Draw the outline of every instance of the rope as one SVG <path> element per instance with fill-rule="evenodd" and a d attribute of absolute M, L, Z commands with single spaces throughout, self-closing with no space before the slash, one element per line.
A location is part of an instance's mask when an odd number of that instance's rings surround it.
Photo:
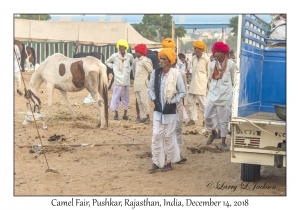
<path fill-rule="evenodd" d="M 147 144 L 143 141 L 136 138 L 130 137 L 132 136 L 125 135 L 123 134 L 110 129 L 107 129 L 107 130 L 115 133 L 119 135 L 124 136 L 133 140 L 133 141 L 136 140 L 140 142 L 141 142 L 146 145 Z"/>
<path fill-rule="evenodd" d="M 23 166 L 20 160 L 17 150 L 14 151 L 16 151 L 16 155 L 19 163 L 20 164 L 23 175 L 25 178 L 27 186 L 31 195 L 32 195 L 31 188 L 30 187 L 30 183 L 29 183 L 24 171 Z"/>
<path fill-rule="evenodd" d="M 251 121 L 245 118 L 239 117 L 244 120 L 245 120 L 257 128 L 269 134 L 270 135 L 275 137 L 281 140 L 285 140 L 271 133 L 256 125 Z M 241 131 L 240 130 L 239 127 L 237 125 L 237 130 Z"/>
<path fill-rule="evenodd" d="M 34 112 L 31 110 L 33 110 L 31 105 L 31 101 L 29 100 L 28 99 L 29 103 L 31 112 L 34 120 L 35 126 L 37 131 L 41 146 L 42 146 L 42 150 L 43 149 L 43 145 L 41 140 L 41 136 L 40 136 L 38 128 L 36 122 L 34 115 Z M 22 72 L 20 71 L 21 75 L 22 81 L 23 81 L 24 87 L 25 97 L 27 94 L 27 97 L 29 93 L 27 93 L 26 84 L 25 84 Z M 45 158 L 48 169 L 49 169 L 49 166 L 48 161 L 46 157 L 46 155 L 47 154 L 43 153 Z M 18 59 L 17 60 L 17 61 L 19 68 L 21 71 L 21 67 L 19 62 Z M 15 49 L 14 50 L 15 58 L 18 58 L 17 57 Z"/>

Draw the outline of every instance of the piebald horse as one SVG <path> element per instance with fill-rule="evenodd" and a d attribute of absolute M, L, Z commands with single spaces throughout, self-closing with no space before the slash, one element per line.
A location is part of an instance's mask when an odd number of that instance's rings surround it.
<path fill-rule="evenodd" d="M 71 114 L 73 120 L 76 120 L 76 115 L 73 110 L 68 99 L 67 92 L 77 92 L 82 90 L 85 88 L 89 91 L 93 98 L 98 104 L 100 108 L 100 120 L 99 124 L 100 128 L 108 125 L 108 81 L 106 72 L 107 70 L 105 65 L 99 60 L 90 56 L 83 58 L 69 58 L 59 53 L 56 53 L 49 57 L 36 69 L 31 78 L 28 91 L 26 97 L 34 102 L 36 108 L 37 105 L 39 111 L 41 102 L 38 97 L 39 88 L 43 82 L 45 82 L 48 96 L 48 109 L 47 120 L 50 120 L 52 116 L 51 108 L 53 103 L 54 88 L 59 90 Z"/>
<path fill-rule="evenodd" d="M 22 71 L 25 71 L 24 65 L 26 60 L 27 69 L 30 70 L 30 63 L 32 63 L 35 69 L 36 59 L 35 51 L 32 47 L 26 46 L 25 48 L 25 46 L 21 41 L 14 39 L 14 44 L 18 46 L 21 56 L 21 62 L 20 64 Z"/>

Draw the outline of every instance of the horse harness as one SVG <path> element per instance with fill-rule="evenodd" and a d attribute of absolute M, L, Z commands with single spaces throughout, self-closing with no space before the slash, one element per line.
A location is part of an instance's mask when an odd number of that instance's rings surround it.
<path fill-rule="evenodd" d="M 27 99 L 31 99 L 31 100 L 34 104 L 34 114 L 36 111 L 36 107 L 37 109 L 37 113 L 40 113 L 41 106 L 41 102 L 39 97 L 37 97 L 30 89 L 26 92 L 28 93 L 27 98 Z M 35 99 L 34 101 L 33 96 L 38 102 L 38 104 L 36 104 Z"/>

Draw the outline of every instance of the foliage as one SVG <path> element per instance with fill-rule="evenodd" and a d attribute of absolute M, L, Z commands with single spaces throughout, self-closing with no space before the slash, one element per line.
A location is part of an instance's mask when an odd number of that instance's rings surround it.
<path fill-rule="evenodd" d="M 180 39 L 181 43 L 181 50 L 187 51 L 188 50 L 193 50 L 193 45 L 194 41 L 190 41 L 185 43 L 184 45 L 183 43 Z"/>
<path fill-rule="evenodd" d="M 145 15 L 144 15 L 141 23 L 135 24 L 133 26 L 137 32 L 138 32 L 144 37 L 150 40 L 154 41 L 157 35 L 160 42 L 165 38 L 170 37 L 172 37 L 172 16 L 167 14 L 162 15 L 154 14 L 147 14 Z M 175 28 L 175 38 L 179 37 L 180 38 L 185 36 L 186 30 L 181 26 L 177 28 Z"/>
<path fill-rule="evenodd" d="M 47 14 L 20 14 L 19 16 L 15 16 L 15 18 L 22 19 L 37 20 L 50 20 L 51 18 L 51 16 Z"/>
<path fill-rule="evenodd" d="M 230 23 L 227 25 L 231 28 L 233 28 L 231 32 L 234 33 L 234 36 L 237 36 L 238 30 L 238 16 L 235 16 L 230 19 Z"/>
<path fill-rule="evenodd" d="M 206 48 L 207 48 L 206 52 L 209 53 L 211 53 L 211 49 L 214 43 L 220 41 L 216 38 L 210 39 L 204 38 L 202 41 L 206 44 Z"/>
<path fill-rule="evenodd" d="M 229 45 L 231 51 L 232 49 L 235 53 L 237 50 L 237 36 L 229 36 L 226 40 L 226 44 Z"/>

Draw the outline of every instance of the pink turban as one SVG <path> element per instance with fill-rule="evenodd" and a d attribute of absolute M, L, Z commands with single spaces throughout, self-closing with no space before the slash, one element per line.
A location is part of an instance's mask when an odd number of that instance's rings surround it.
<path fill-rule="evenodd" d="M 212 48 L 212 53 L 214 56 L 216 50 L 217 51 L 225 52 L 225 54 L 229 53 L 230 51 L 230 49 L 228 45 L 222 42 L 218 42 L 214 43 L 214 44 Z"/>

